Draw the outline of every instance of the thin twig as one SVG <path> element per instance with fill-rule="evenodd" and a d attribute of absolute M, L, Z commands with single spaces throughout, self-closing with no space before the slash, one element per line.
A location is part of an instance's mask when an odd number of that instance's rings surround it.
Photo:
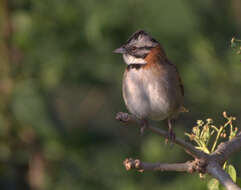
<path fill-rule="evenodd" d="M 162 171 L 170 171 L 189 172 L 207 173 L 214 177 L 228 190 L 241 190 L 232 180 L 228 174 L 221 167 L 231 154 L 241 149 L 241 132 L 239 132 L 238 135 L 231 140 L 220 144 L 217 148 L 216 151 L 211 154 L 207 154 L 201 151 L 196 149 L 193 145 L 179 138 L 177 138 L 172 142 L 180 146 L 189 154 L 195 158 L 195 161 L 190 161 L 183 163 L 175 163 L 171 164 L 167 163 L 146 163 L 139 160 L 127 159 L 123 162 L 127 170 L 132 169 L 136 169 L 141 172 L 145 170 Z M 141 121 L 133 115 L 126 113 L 119 112 L 116 116 L 116 119 L 127 124 L 136 124 L 141 125 Z M 167 137 L 167 132 L 158 128 L 149 125 L 148 129 L 153 132 L 163 137 Z"/>
<path fill-rule="evenodd" d="M 186 172 L 190 173 L 194 172 L 195 168 L 195 161 L 190 161 L 183 163 L 171 163 L 173 164 L 165 163 L 150 163 L 142 162 L 139 160 L 138 159 L 134 160 L 130 158 L 127 158 L 123 163 L 126 169 L 128 170 L 132 169 L 136 169 L 141 172 L 146 171 L 144 170 L 161 171 L 169 171 Z"/>
<path fill-rule="evenodd" d="M 174 143 L 180 146 L 185 149 L 186 152 L 195 158 L 204 158 L 208 156 L 207 154 L 201 151 L 196 149 L 193 145 L 177 137 L 176 137 L 174 141 L 171 141 Z M 151 130 L 151 131 L 156 133 L 157 134 L 158 134 L 163 137 L 165 137 L 169 134 L 167 132 L 158 128 L 151 126 L 149 126 L 149 130 Z"/>
<path fill-rule="evenodd" d="M 180 146 L 186 150 L 186 152 L 195 158 L 205 158 L 209 155 L 201 151 L 196 149 L 193 145 L 177 137 L 176 137 L 174 141 L 172 142 Z M 139 119 L 132 115 L 127 113 L 119 112 L 118 114 L 117 112 L 116 119 L 118 120 L 125 123 L 126 124 L 131 123 L 135 123 L 139 125 L 141 125 L 141 123 Z M 159 128 L 153 127 L 154 126 L 149 126 L 148 129 L 157 134 L 165 138 L 167 137 L 168 133 L 165 131 Z"/>
<path fill-rule="evenodd" d="M 240 188 L 234 183 L 230 177 L 221 167 L 217 162 L 213 161 L 209 163 L 207 167 L 207 173 L 208 173 L 214 177 L 228 190 L 241 190 L 241 188 Z"/>
<path fill-rule="evenodd" d="M 239 135 L 235 137 L 230 141 L 227 141 L 220 144 L 218 146 L 215 152 L 214 152 L 210 155 L 211 157 L 211 159 L 215 160 L 219 163 L 221 164 L 225 162 L 230 156 L 232 153 L 236 152 L 241 149 L 241 136 Z"/>

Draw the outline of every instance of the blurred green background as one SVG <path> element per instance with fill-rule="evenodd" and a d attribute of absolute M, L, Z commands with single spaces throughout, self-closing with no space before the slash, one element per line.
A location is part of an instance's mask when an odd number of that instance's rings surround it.
<path fill-rule="evenodd" d="M 237 117 L 237 126 L 240 125 L 241 113 L 241 68 L 240 57 L 229 47 L 232 36 L 241 37 L 241 0 L 203 0 L 199 1 L 185 0 L 164 0 L 160 1 L 128 0 L 0 0 L 0 189 L 13 190 L 17 189 L 46 190 L 50 189 L 61 190 L 142 190 L 146 189 L 157 190 L 161 189 L 176 190 L 206 189 L 206 180 L 200 180 L 198 174 L 193 175 L 173 172 L 149 172 L 139 173 L 135 171 L 126 172 L 121 162 L 127 157 L 139 158 L 144 161 L 179 162 L 191 159 L 183 150 L 176 146 L 165 145 L 163 139 L 147 131 L 142 138 L 134 127 L 126 128 L 115 120 L 115 114 L 119 111 L 126 111 L 121 93 L 122 76 L 125 66 L 121 57 L 112 53 L 113 50 L 123 44 L 132 33 L 139 29 L 143 29 L 152 34 L 164 47 L 169 58 L 179 69 L 185 88 L 185 104 L 191 112 L 180 115 L 175 125 L 176 135 L 184 139 L 184 132 L 189 131 L 198 119 L 213 118 L 218 126 L 224 121 L 221 114 L 224 110 Z M 231 159 L 239 174 L 241 170 L 240 154 L 237 154 Z M 163 123 L 154 124 L 166 129 Z"/>

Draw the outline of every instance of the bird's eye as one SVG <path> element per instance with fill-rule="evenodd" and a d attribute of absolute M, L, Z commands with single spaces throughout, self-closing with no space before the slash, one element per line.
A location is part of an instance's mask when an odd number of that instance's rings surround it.
<path fill-rule="evenodd" d="M 137 49 L 137 48 L 138 47 L 134 46 L 130 49 L 133 51 Z"/>

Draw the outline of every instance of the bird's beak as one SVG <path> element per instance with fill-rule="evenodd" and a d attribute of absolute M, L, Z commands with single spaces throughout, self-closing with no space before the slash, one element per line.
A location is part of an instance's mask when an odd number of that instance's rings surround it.
<path fill-rule="evenodd" d="M 125 54 L 126 53 L 126 49 L 123 47 L 121 47 L 116 49 L 112 52 L 114 53 Z"/>

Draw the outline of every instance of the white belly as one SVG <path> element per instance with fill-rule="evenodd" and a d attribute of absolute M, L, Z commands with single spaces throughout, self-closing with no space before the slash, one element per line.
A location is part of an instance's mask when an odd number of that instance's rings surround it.
<path fill-rule="evenodd" d="M 171 103 L 171 97 L 168 96 L 168 85 L 165 79 L 165 76 L 159 77 L 161 76 L 154 75 L 148 70 L 144 70 L 141 68 L 139 69 L 132 69 L 125 73 L 123 80 L 123 96 L 127 107 L 130 112 L 135 115 L 139 118 L 149 118 L 155 120 L 162 120 L 166 118 L 170 115 Z"/>

